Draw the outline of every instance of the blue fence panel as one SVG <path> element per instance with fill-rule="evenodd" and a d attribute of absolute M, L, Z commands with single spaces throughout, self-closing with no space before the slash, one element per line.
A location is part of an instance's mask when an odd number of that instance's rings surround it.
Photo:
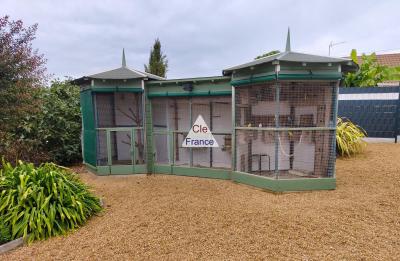
<path fill-rule="evenodd" d="M 369 137 L 396 138 L 400 133 L 400 87 L 369 87 L 365 88 L 353 87 L 349 88 L 343 87 L 339 89 L 339 101 L 338 116 L 347 118 L 364 129 Z"/>

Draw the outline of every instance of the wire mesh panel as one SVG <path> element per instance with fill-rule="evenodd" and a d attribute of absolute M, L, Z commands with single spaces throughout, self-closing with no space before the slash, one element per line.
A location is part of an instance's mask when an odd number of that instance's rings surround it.
<path fill-rule="evenodd" d="M 272 174 L 275 169 L 275 136 L 274 132 L 249 130 L 236 130 L 236 170 L 243 172 L 260 174 L 265 173 L 265 175 L 268 173 Z"/>
<path fill-rule="evenodd" d="M 335 103 L 337 98 L 336 89 L 337 88 L 334 84 L 327 82 L 282 82 L 278 83 L 269 83 L 243 87 L 236 88 L 235 93 L 235 99 L 236 113 L 235 118 L 236 126 L 245 127 L 323 127 L 335 126 L 334 120 L 335 112 Z M 278 114 L 279 120 L 277 123 L 275 118 Z M 279 85 L 279 90 L 276 86 Z M 279 99 L 278 103 L 275 101 Z"/>
<path fill-rule="evenodd" d="M 170 153 L 171 139 L 169 139 L 168 131 L 169 129 L 168 124 L 170 124 L 169 117 L 168 109 L 169 109 L 168 103 L 168 99 L 163 98 L 159 99 L 152 99 L 152 110 L 153 132 L 154 130 L 153 139 L 154 153 L 155 157 L 154 159 L 156 164 L 172 164 L 172 159 L 170 159 Z"/>
<path fill-rule="evenodd" d="M 142 93 L 115 92 L 111 93 L 95 93 L 96 122 L 97 128 L 121 128 L 124 130 L 118 130 L 112 129 L 110 132 L 110 148 L 107 147 L 107 131 L 103 129 L 97 129 L 97 165 L 108 165 L 108 149 L 111 153 L 111 165 L 130 165 L 135 162 L 135 164 L 144 164 L 144 154 L 143 129 L 135 130 L 135 139 L 132 146 L 131 131 L 129 127 L 143 127 Z M 132 156 L 133 146 L 136 151 L 134 161 L 132 161 Z"/>
<path fill-rule="evenodd" d="M 334 131 L 328 130 L 317 130 L 309 131 L 303 130 L 289 131 L 245 130 L 236 130 L 237 151 L 236 156 L 236 169 L 239 171 L 268 177 L 291 178 L 304 178 L 327 177 L 333 176 L 334 170 L 334 163 L 336 154 L 333 141 L 335 137 Z"/>
<path fill-rule="evenodd" d="M 211 131 L 219 146 L 215 148 L 196 148 L 192 150 L 193 156 L 193 166 L 198 167 L 227 168 L 231 168 L 231 150 L 227 148 L 227 143 L 229 143 L 231 130 L 231 97 L 197 97 L 192 99 L 191 103 L 192 105 L 192 117 L 193 123 L 199 115 L 201 115 Z"/>
<path fill-rule="evenodd" d="M 236 105 L 235 114 L 235 118 L 236 126 L 245 127 L 271 127 L 275 126 L 275 114 L 277 109 L 276 96 L 276 89 L 274 83 L 267 83 L 256 85 L 243 87 L 239 87 L 235 89 L 235 107 Z"/>
<path fill-rule="evenodd" d="M 168 131 L 170 122 L 169 117 L 170 117 L 169 112 L 168 99 L 166 98 L 159 98 L 157 99 L 153 99 L 151 100 L 152 108 L 152 114 L 153 130 L 156 132 L 161 131 Z"/>
<path fill-rule="evenodd" d="M 212 110 L 212 101 L 206 98 L 202 98 L 198 97 L 199 98 L 191 98 L 191 117 L 192 121 L 190 125 L 194 123 L 198 116 L 201 115 L 208 126 L 212 131 L 212 120 L 211 122 L 212 116 L 211 114 Z M 210 167 L 210 154 L 211 148 L 194 148 L 191 152 L 193 156 L 192 163 L 194 167 Z"/>
<path fill-rule="evenodd" d="M 331 177 L 334 173 L 334 164 L 336 157 L 336 151 L 333 146 L 335 137 L 333 130 L 320 130 L 308 131 L 302 130 L 300 131 L 282 131 L 278 132 L 278 154 L 279 178 L 303 178 L 326 177 Z"/>
<path fill-rule="evenodd" d="M 185 139 L 188 133 L 189 132 L 174 132 L 173 139 L 174 139 L 173 144 L 173 165 L 182 166 L 190 166 L 190 161 L 191 149 L 187 147 L 182 147 L 183 140 Z"/>
<path fill-rule="evenodd" d="M 227 168 L 231 168 L 231 97 L 226 96 L 222 97 L 164 98 L 152 98 L 153 128 L 156 133 L 154 141 L 155 143 L 156 163 L 167 162 L 167 158 L 175 165 L 183 166 L 204 167 Z M 182 147 L 182 142 L 187 135 L 192 125 L 199 115 L 201 115 L 212 132 L 219 145 L 219 148 L 190 148 Z M 161 133 L 169 133 L 174 136 L 169 139 Z M 167 147 L 173 150 L 171 154 L 166 153 Z"/>
<path fill-rule="evenodd" d="M 143 137 L 143 130 L 139 129 L 134 129 L 134 137 L 132 137 L 132 130 L 114 131 L 110 131 L 111 156 L 113 165 L 130 165 L 134 164 L 137 165 L 145 163 L 145 156 Z M 132 160 L 132 156 L 134 157 Z"/>
<path fill-rule="evenodd" d="M 329 82 L 305 81 L 293 82 L 283 81 L 279 82 L 244 86 L 235 88 L 236 158 L 236 170 L 262 176 L 278 178 L 303 178 L 330 177 L 334 175 L 335 150 L 335 137 L 334 132 L 336 113 L 337 88 L 335 83 Z"/>
<path fill-rule="evenodd" d="M 210 162 L 209 160 L 210 165 L 207 167 L 218 168 L 227 169 L 231 169 L 231 163 L 232 159 L 231 156 L 232 150 L 232 146 L 231 133 L 226 133 L 220 134 L 215 132 L 213 135 L 219 146 L 219 147 L 210 148 Z"/>
<path fill-rule="evenodd" d="M 116 93 L 95 93 L 96 119 L 98 128 L 117 127 L 141 127 L 143 124 L 142 101 L 142 93 L 134 93 L 118 92 Z"/>
<path fill-rule="evenodd" d="M 97 126 L 97 127 L 102 128 L 110 127 L 114 127 L 115 125 L 114 101 L 114 94 L 112 93 L 95 93 L 96 120 Z"/>
<path fill-rule="evenodd" d="M 131 165 L 132 163 L 131 152 L 131 131 L 112 131 L 111 134 L 111 149 L 112 165 Z"/>
<path fill-rule="evenodd" d="M 134 93 L 118 92 L 114 94 L 115 116 L 115 121 L 116 127 L 143 127 L 142 97 L 142 93 Z"/>
<path fill-rule="evenodd" d="M 152 106 L 153 128 L 155 132 L 160 132 L 166 134 L 158 134 L 154 141 L 155 151 L 157 156 L 156 163 L 165 163 L 168 154 L 168 162 L 172 162 L 176 165 L 190 166 L 190 150 L 181 146 L 183 140 L 186 136 L 191 124 L 190 119 L 190 104 L 188 99 L 184 98 L 156 98 L 151 100 Z M 172 159 L 169 159 L 169 150 L 172 146 Z M 169 132 L 172 137 L 172 141 L 166 137 Z"/>
<path fill-rule="evenodd" d="M 336 85 L 328 82 L 283 82 L 280 84 L 279 107 L 279 127 L 324 127 L 335 126 L 334 120 L 335 116 L 335 103 L 337 98 Z"/>
<path fill-rule="evenodd" d="M 146 159 L 145 155 L 146 151 L 144 140 L 144 130 L 142 129 L 137 129 L 133 131 L 135 132 L 134 141 L 133 148 L 132 148 L 134 151 L 134 158 L 135 164 L 144 164 L 146 163 Z"/>
<path fill-rule="evenodd" d="M 158 164 L 172 164 L 172 160 L 170 157 L 170 149 L 171 143 L 170 145 L 171 140 L 169 137 L 168 133 L 154 133 L 153 137 L 154 147 L 155 163 Z"/>
<path fill-rule="evenodd" d="M 107 148 L 107 144 L 106 131 L 104 130 L 97 130 L 97 165 L 100 166 L 104 166 L 108 165 Z"/>

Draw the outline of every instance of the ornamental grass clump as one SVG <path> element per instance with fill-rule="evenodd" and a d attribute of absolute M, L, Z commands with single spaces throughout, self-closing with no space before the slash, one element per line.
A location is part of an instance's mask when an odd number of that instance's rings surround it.
<path fill-rule="evenodd" d="M 63 234 L 82 225 L 88 218 L 101 210 L 100 201 L 78 177 L 66 168 L 61 167 L 51 163 L 45 163 L 36 168 L 33 164 L 19 161 L 15 167 L 3 160 L 0 172 L 0 219 L 3 223 L 4 231 L 10 231 L 10 240 L 23 237 L 30 242 L 39 239 L 39 240 Z"/>
<path fill-rule="evenodd" d="M 0 245 L 8 242 L 11 241 L 11 231 L 10 226 L 5 224 L 4 220 L 0 220 Z"/>
<path fill-rule="evenodd" d="M 366 137 L 366 133 L 360 126 L 356 125 L 347 119 L 338 118 L 337 123 L 336 137 L 336 141 L 337 153 L 342 156 L 351 156 L 362 152 L 366 145 L 366 142 L 362 139 Z"/>

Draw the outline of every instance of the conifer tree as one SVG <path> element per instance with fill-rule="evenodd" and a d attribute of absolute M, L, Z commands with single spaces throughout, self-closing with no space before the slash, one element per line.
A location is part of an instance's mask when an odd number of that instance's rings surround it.
<path fill-rule="evenodd" d="M 157 38 L 150 53 L 149 61 L 148 65 L 144 65 L 145 71 L 152 74 L 157 75 L 161 77 L 165 77 L 168 67 L 168 61 L 166 55 L 162 52 L 161 48 L 161 44 L 158 38 Z"/>

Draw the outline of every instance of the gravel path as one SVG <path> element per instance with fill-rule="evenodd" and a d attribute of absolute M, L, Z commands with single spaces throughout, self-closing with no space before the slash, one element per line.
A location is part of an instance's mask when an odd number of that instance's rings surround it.
<path fill-rule="evenodd" d="M 338 160 L 337 165 L 338 188 L 334 191 L 320 191 L 297 193 L 274 194 L 247 186 L 227 181 L 163 175 L 147 176 L 115 176 L 97 177 L 80 169 L 82 178 L 93 186 L 97 194 L 105 199 L 106 209 L 103 214 L 90 220 L 87 225 L 67 236 L 54 238 L 23 247 L 0 257 L 5 260 L 91 260 L 164 259 L 174 260 L 201 259 L 211 260 L 232 259 L 263 259 L 322 260 L 354 259 L 381 260 L 400 259 L 400 145 L 390 144 L 369 144 L 365 154 L 354 159 Z"/>

